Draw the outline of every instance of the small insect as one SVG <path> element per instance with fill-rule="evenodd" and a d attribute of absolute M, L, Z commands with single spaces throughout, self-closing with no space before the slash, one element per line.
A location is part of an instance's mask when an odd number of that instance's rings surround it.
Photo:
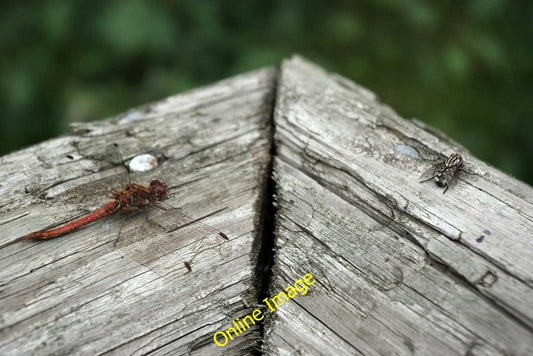
<path fill-rule="evenodd" d="M 420 183 L 422 183 L 430 180 L 434 180 L 438 187 L 445 187 L 443 194 L 451 187 L 455 185 L 457 181 L 458 172 L 463 170 L 463 160 L 462 155 L 458 153 L 454 153 L 447 158 L 435 164 L 423 173 L 420 178 Z"/>

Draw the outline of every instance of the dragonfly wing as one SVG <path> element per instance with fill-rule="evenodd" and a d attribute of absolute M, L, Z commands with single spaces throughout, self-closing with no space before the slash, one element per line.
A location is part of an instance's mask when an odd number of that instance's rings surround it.
<path fill-rule="evenodd" d="M 165 230 L 157 225 L 150 224 L 148 219 L 146 210 L 141 209 L 133 212 L 122 212 L 120 219 L 122 220 L 117 223 L 117 233 L 114 237 L 114 246 L 123 252 L 133 260 L 151 270 L 159 272 L 157 267 L 160 259 L 176 251 L 164 238 Z"/>
<path fill-rule="evenodd" d="M 225 233 L 204 222 L 208 218 L 217 214 L 225 210 L 227 208 L 223 208 L 205 215 L 199 218 L 194 218 L 184 213 L 182 209 L 174 207 L 162 202 L 158 202 L 157 210 L 159 211 L 153 218 L 156 223 L 163 227 L 168 231 L 195 229 L 196 230 L 202 229 L 205 236 L 211 235 L 215 235 L 222 239 L 229 240 L 229 239 Z"/>
<path fill-rule="evenodd" d="M 164 275 L 176 270 L 176 266 L 180 266 L 179 270 L 185 272 L 192 271 L 202 252 L 208 250 L 213 251 L 213 247 L 218 246 L 223 239 L 219 236 L 217 230 L 197 220 L 190 218 L 175 208 L 162 210 L 151 207 L 150 209 L 142 210 L 138 213 L 128 217 L 117 244 L 129 257 L 151 270 L 159 274 Z"/>
<path fill-rule="evenodd" d="M 204 222 L 224 209 L 209 214 L 201 218 L 194 219 L 186 214 L 180 209 L 166 205 L 162 205 L 157 209 L 152 209 L 150 219 L 154 223 L 163 228 L 171 241 L 176 241 L 181 245 L 187 246 L 187 257 L 186 262 L 193 266 L 202 253 L 208 250 L 219 248 L 229 239 L 226 234 L 210 225 Z M 191 268 L 185 264 L 189 270 Z"/>

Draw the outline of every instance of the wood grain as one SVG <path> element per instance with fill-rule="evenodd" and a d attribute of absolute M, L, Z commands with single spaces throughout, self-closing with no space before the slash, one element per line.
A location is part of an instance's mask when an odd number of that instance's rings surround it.
<path fill-rule="evenodd" d="M 268 176 L 271 119 L 276 71 L 266 68 L 138 108 L 104 121 L 76 125 L 74 133 L 1 157 L 0 188 L 0 355 L 40 354 L 183 354 L 187 353 L 212 354 L 220 348 L 213 343 L 213 332 L 229 327 L 232 320 L 253 310 L 257 292 L 253 275 L 256 255 L 261 242 L 255 231 L 264 197 L 264 182 Z M 226 241 L 216 236 L 202 236 L 193 227 L 170 231 L 158 229 L 149 237 L 150 222 L 134 217 L 135 223 L 115 217 L 110 217 L 58 238 L 42 242 L 17 240 L 24 234 L 75 218 L 107 202 L 111 189 L 120 189 L 123 176 L 117 162 L 109 162 L 105 155 L 106 147 L 115 142 L 119 144 L 125 159 L 149 152 L 160 160 L 158 167 L 149 172 L 132 174 L 131 181 L 146 184 L 154 177 L 170 185 L 170 197 L 165 203 L 226 233 L 230 240 Z M 232 355 L 250 351 L 255 347 L 260 336 L 257 326 L 226 347 L 224 351 Z M 137 262 L 135 256 L 159 250 L 166 252 L 147 264 Z M 119 248 L 113 245 L 122 226 L 120 239 L 130 242 Z M 191 274 L 182 262 L 193 257 Z M 150 212 L 151 217 L 157 221 L 158 212 Z"/>
<path fill-rule="evenodd" d="M 318 279 L 307 295 L 296 297 L 273 313 L 267 324 L 265 348 L 270 354 L 376 354 L 509 354 L 524 355 L 533 353 L 533 190 L 528 186 L 498 171 L 477 159 L 457 144 L 416 121 L 405 120 L 379 101 L 373 93 L 342 77 L 329 73 L 299 57 L 295 57 L 282 64 L 275 113 L 277 155 L 274 166 L 277 191 L 277 229 L 276 254 L 270 295 L 275 295 L 306 273 L 311 273 Z M 420 184 L 418 178 L 435 160 L 457 151 L 462 153 L 470 173 L 461 175 L 457 186 L 445 193 L 432 182 Z"/>
<path fill-rule="evenodd" d="M 279 72 L 269 67 L 131 110 L 108 120 L 76 125 L 73 133 L 0 158 L 0 263 L 0 355 L 37 354 L 250 354 L 428 354 L 533 355 L 533 189 L 480 161 L 459 144 L 418 121 L 404 119 L 378 100 L 372 92 L 338 75 L 326 71 L 298 56 L 283 62 Z M 147 152 L 158 158 L 158 166 L 148 172 L 131 174 L 132 181 L 145 184 L 155 177 L 171 185 L 168 204 L 226 233 L 231 240 L 225 241 L 195 224 L 184 226 L 164 213 L 150 212 L 148 222 L 140 216 L 110 217 L 59 238 L 43 242 L 18 240 L 24 234 L 76 218 L 106 203 L 109 191 L 122 187 L 121 162 L 107 154 L 107 146 L 117 141 L 126 160 Z M 446 194 L 432 182 L 419 183 L 419 177 L 433 162 L 454 152 L 462 153 L 467 171 Z M 213 343 L 213 333 L 230 328 L 234 319 L 250 314 L 258 307 L 267 315 L 264 325 L 251 328 L 222 348 Z M 272 313 L 260 305 L 262 298 L 276 295 L 309 272 L 317 279 L 305 295 L 296 295 Z M 275 225 L 268 224 L 268 205 L 275 198 Z M 272 271 L 259 262 L 270 255 L 275 256 Z M 188 273 L 182 262 L 191 259 L 192 272 Z M 263 279 L 272 279 L 267 291 L 261 287 Z M 114 245 L 120 229 L 120 244 Z"/>

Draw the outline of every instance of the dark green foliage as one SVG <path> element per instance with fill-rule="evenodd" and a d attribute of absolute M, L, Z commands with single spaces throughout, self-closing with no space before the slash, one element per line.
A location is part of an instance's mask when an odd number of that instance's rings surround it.
<path fill-rule="evenodd" d="M 466 146 L 479 157 L 533 184 L 533 110 L 530 98 L 533 94 L 533 3 L 528 1 L 483 0 L 456 1 L 386 0 L 346 1 L 287 0 L 281 1 L 230 0 L 174 1 L 85 1 L 57 0 L 38 2 L 6 2 L 0 11 L 1 85 L 0 153 L 5 153 L 67 131 L 69 122 L 99 119 L 147 102 L 261 66 L 275 64 L 294 53 L 299 53 L 370 88 L 404 116 L 417 118 L 437 127 Z"/>

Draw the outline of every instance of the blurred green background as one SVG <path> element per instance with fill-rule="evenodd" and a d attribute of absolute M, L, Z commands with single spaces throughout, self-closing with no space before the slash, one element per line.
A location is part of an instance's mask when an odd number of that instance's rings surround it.
<path fill-rule="evenodd" d="M 373 90 L 404 117 L 415 117 L 436 127 L 462 144 L 480 158 L 532 184 L 533 130 L 533 1 L 478 0 L 462 1 L 375 0 L 357 1 L 260 1 L 254 0 L 202 1 L 85 1 L 58 0 L 38 2 L 4 2 L 1 7 L 0 126 L 0 155 L 69 131 L 70 122 L 101 119 L 135 106 L 265 65 L 274 65 L 294 53 L 298 53 Z"/>

